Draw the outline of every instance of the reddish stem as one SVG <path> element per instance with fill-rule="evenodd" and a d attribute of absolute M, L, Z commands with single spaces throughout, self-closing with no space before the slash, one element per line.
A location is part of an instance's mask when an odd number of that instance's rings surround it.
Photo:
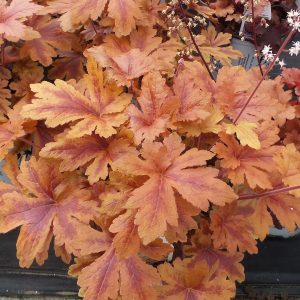
<path fill-rule="evenodd" d="M 210 70 L 208 65 L 205 60 L 197 44 L 192 31 L 186 19 L 182 20 L 185 22 L 187 28 L 191 39 L 194 45 L 196 50 L 202 61 L 212 80 L 216 81 Z M 185 16 L 185 12 L 182 5 L 182 1 L 180 0 L 178 0 L 179 5 L 183 16 Z"/>
<path fill-rule="evenodd" d="M 3 44 L 1 46 L 1 51 L 2 57 L 1 62 L 1 66 L 5 66 L 5 50 L 6 42 L 7 41 L 3 40 Z"/>
<path fill-rule="evenodd" d="M 268 74 L 274 66 L 278 57 L 280 56 L 284 49 L 291 39 L 296 31 L 295 29 L 292 29 L 281 46 L 273 60 L 264 73 L 262 77 L 251 94 L 239 113 L 238 115 L 233 122 L 235 124 L 239 119 L 250 102 L 257 91 L 261 85 L 263 81 L 264 81 Z"/>
<path fill-rule="evenodd" d="M 293 190 L 300 189 L 300 185 L 296 186 L 288 187 L 284 187 L 276 188 L 275 189 L 265 192 L 257 194 L 250 194 L 240 195 L 238 199 L 239 200 L 247 200 L 255 198 L 259 198 L 267 196 L 276 195 L 276 194 L 285 193 Z"/>
<path fill-rule="evenodd" d="M 251 0 L 252 10 L 252 24 L 253 40 L 255 48 L 256 55 L 260 71 L 262 76 L 263 76 L 263 70 L 261 65 L 259 52 L 258 49 L 257 38 L 256 34 L 255 17 L 254 0 Z"/>
<path fill-rule="evenodd" d="M 91 19 L 91 24 L 96 35 L 97 36 L 98 36 L 98 32 L 92 20 Z"/>

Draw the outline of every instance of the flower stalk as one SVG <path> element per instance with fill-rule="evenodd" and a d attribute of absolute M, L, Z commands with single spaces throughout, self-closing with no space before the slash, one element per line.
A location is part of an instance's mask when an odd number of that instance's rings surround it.
<path fill-rule="evenodd" d="M 270 196 L 279 194 L 284 193 L 286 193 L 295 190 L 300 189 L 300 185 L 297 186 L 287 187 L 274 188 L 276 189 L 274 189 L 266 192 L 255 194 L 243 194 L 239 196 L 238 200 L 247 200 L 256 198 L 260 198 Z"/>
<path fill-rule="evenodd" d="M 261 85 L 264 80 L 265 80 L 267 76 L 274 66 L 277 60 L 287 45 L 291 40 L 297 29 L 293 28 L 288 35 L 282 44 L 280 48 L 274 58 L 265 71 L 262 77 L 251 94 L 250 95 L 239 113 L 233 122 L 235 125 L 239 119 L 252 99 Z"/>

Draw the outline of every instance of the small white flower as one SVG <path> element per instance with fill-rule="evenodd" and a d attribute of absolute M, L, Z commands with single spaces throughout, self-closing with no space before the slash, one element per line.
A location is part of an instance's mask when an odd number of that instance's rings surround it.
<path fill-rule="evenodd" d="M 270 45 L 267 46 L 265 45 L 262 51 L 262 54 L 265 55 L 270 54 L 268 53 L 273 50 L 271 48 Z"/>
<path fill-rule="evenodd" d="M 299 12 L 295 10 L 292 10 L 288 12 L 287 17 L 287 21 L 290 26 L 299 31 L 300 31 L 300 14 Z"/>
<path fill-rule="evenodd" d="M 270 45 L 267 46 L 265 45 L 262 51 L 263 56 L 265 61 L 269 62 L 273 60 L 275 56 L 275 54 L 273 54 L 272 49 Z"/>
<path fill-rule="evenodd" d="M 300 52 L 300 41 L 296 41 L 298 42 L 293 42 L 293 46 L 289 49 L 289 53 L 291 56 L 295 55 L 297 56 Z"/>
<path fill-rule="evenodd" d="M 280 65 L 280 68 L 282 68 L 286 65 L 284 61 L 285 60 L 279 60 L 278 64 Z"/>

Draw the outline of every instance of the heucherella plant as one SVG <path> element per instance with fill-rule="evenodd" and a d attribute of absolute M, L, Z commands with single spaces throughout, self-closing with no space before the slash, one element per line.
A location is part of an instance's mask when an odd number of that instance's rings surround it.
<path fill-rule="evenodd" d="M 0 232 L 4 234 L 20 227 L 17 245 L 17 257 L 21 267 L 28 268 L 35 262 L 41 266 L 46 260 L 50 246 L 69 267 L 69 274 L 78 278 L 79 295 L 87 300 L 122 299 L 126 300 L 185 299 L 218 300 L 232 299 L 236 293 L 235 283 L 245 281 L 243 262 L 244 253 L 257 254 L 257 240 L 264 241 L 271 227 L 278 223 L 292 233 L 300 224 L 300 70 L 283 61 L 280 54 L 287 52 L 294 56 L 299 54 L 299 41 L 295 41 L 295 33 L 299 31 L 299 14 L 293 1 L 288 2 L 291 10 L 280 21 L 289 30 L 280 36 L 280 45 L 274 48 L 271 42 L 260 46 L 257 34 L 258 26 L 268 27 L 272 21 L 262 18 L 262 12 L 271 7 L 274 1 L 182 0 L 163 1 L 155 0 L 1 0 L 0 5 L 1 64 L 0 69 L 0 156 L 4 163 L 3 170 L 10 182 L 0 182 Z M 240 28 L 242 21 L 250 24 L 258 66 L 248 70 L 232 64 L 243 55 L 231 45 L 232 34 L 227 28 Z M 269 73 L 277 63 L 283 70 L 276 78 L 270 78 Z M 216 64 L 223 66 L 217 71 Z"/>

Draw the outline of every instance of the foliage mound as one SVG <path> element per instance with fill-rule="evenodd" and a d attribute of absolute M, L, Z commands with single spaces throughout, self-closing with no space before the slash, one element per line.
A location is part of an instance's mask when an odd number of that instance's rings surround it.
<path fill-rule="evenodd" d="M 0 157 L 5 162 L 3 170 L 10 182 L 0 182 L 0 233 L 6 233 L 20 226 L 16 253 L 21 267 L 29 268 L 35 262 L 42 266 L 48 256 L 49 247 L 53 247 L 56 255 L 70 265 L 69 274 L 78 277 L 79 295 L 88 300 L 125 299 L 185 299 L 218 300 L 231 299 L 235 294 L 235 283 L 245 280 L 242 262 L 245 252 L 257 254 L 257 240 L 263 241 L 274 224 L 279 224 L 292 232 L 300 225 L 300 69 L 286 67 L 280 57 L 299 30 L 299 17 L 294 1 L 254 1 L 224 0 L 210 1 L 174 0 L 163 3 L 157 0 L 1 0 L 0 5 L 1 16 L 0 25 L 1 42 L 0 91 Z M 253 42 L 259 66 L 248 69 L 231 64 L 242 57 L 242 53 L 231 46 L 232 34 Z M 269 74 L 275 65 L 283 67 L 279 76 L 270 79 Z M 292 56 L 300 52 L 300 43 L 295 41 L 289 51 Z M 272 18 L 268 20 L 262 16 L 262 11 L 272 9 Z M 276 43 L 271 46 L 265 43 L 273 33 Z M 242 24 L 246 31 L 238 33 Z"/>

